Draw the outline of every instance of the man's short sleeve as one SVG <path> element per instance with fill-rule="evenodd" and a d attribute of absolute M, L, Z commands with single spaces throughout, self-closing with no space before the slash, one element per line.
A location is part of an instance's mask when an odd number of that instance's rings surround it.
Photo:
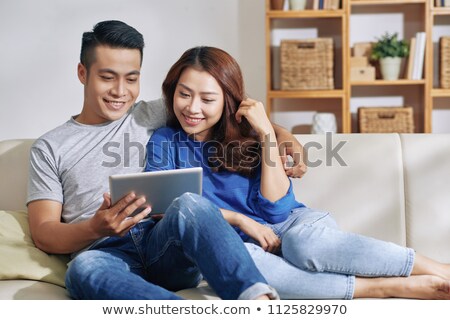
<path fill-rule="evenodd" d="M 141 122 L 145 122 L 141 124 L 149 129 L 151 132 L 166 125 L 167 117 L 167 112 L 165 104 L 163 98 L 155 100 L 149 101 L 139 101 L 136 105 L 136 121 Z"/>
<path fill-rule="evenodd" d="M 32 147 L 30 153 L 30 160 L 28 184 L 28 189 L 27 204 L 32 201 L 37 200 L 54 200 L 63 203 L 63 193 L 62 186 L 60 181 L 56 164 L 53 158 L 49 154 L 49 153 L 38 147 L 37 148 L 36 143 Z"/>

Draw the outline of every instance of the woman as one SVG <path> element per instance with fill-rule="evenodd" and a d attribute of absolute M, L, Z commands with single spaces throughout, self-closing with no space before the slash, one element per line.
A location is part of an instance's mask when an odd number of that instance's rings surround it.
<path fill-rule="evenodd" d="M 147 147 L 148 155 L 146 170 L 159 170 L 202 166 L 204 174 L 203 195 L 219 206 L 226 220 L 238 230 L 262 274 L 279 293 L 282 298 L 309 299 L 347 299 L 365 297 L 397 297 L 427 299 L 450 299 L 450 266 L 439 263 L 415 253 L 412 249 L 339 230 L 329 214 L 311 209 L 296 201 L 290 180 L 285 173 L 273 130 L 262 103 L 245 98 L 242 74 L 236 61 L 224 51 L 210 47 L 198 47 L 186 51 L 170 70 L 162 86 L 170 121 L 169 126 L 154 133 Z"/>

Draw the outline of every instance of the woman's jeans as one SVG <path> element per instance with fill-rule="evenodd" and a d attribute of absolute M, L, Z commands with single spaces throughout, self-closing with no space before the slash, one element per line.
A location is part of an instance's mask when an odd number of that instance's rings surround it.
<path fill-rule="evenodd" d="M 267 283 L 256 267 L 240 238 L 224 219 L 216 206 L 199 196 L 187 193 L 176 199 L 168 209 L 163 219 L 157 223 L 151 219 L 136 225 L 123 237 L 110 237 L 88 250 L 81 253 L 71 262 L 66 275 L 66 286 L 71 296 L 76 299 L 180 299 L 173 291 L 196 287 L 203 276 L 222 299 L 252 299 L 264 294 L 277 298 L 277 294 Z"/>
<path fill-rule="evenodd" d="M 282 244 L 281 253 L 277 255 L 268 253 L 253 243 L 247 243 L 247 247 L 257 266 L 270 285 L 276 289 L 282 299 L 352 299 L 354 291 L 355 276 L 372 277 L 409 276 L 412 270 L 415 255 L 413 250 L 391 243 L 339 230 L 335 222 L 328 213 L 321 212 L 308 208 L 298 208 L 293 211 L 287 220 L 279 224 L 269 225 L 280 239 Z"/>

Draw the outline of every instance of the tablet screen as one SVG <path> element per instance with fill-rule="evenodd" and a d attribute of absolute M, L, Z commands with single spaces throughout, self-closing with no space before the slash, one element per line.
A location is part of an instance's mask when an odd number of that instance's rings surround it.
<path fill-rule="evenodd" d="M 202 167 L 196 168 L 179 169 L 127 174 L 113 175 L 109 177 L 111 200 L 114 204 L 126 195 L 133 191 L 138 196 L 145 196 L 148 204 L 153 208 L 150 214 L 161 214 L 165 212 L 175 198 L 179 197 L 184 193 L 189 192 L 202 195 Z M 143 210 L 142 208 L 135 211 L 130 217 Z"/>

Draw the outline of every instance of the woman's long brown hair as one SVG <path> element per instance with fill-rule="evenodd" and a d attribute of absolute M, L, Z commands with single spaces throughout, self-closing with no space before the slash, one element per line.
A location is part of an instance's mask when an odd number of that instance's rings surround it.
<path fill-rule="evenodd" d="M 173 127 L 180 128 L 180 125 L 175 115 L 173 108 L 174 96 L 179 79 L 186 68 L 193 68 L 200 71 L 205 71 L 215 78 L 224 93 L 224 106 L 222 116 L 212 129 L 212 134 L 207 138 L 212 144 L 214 152 L 209 158 L 210 166 L 216 170 L 225 170 L 237 172 L 247 176 L 251 175 L 259 165 L 260 159 L 260 145 L 256 134 L 246 119 L 239 123 L 235 120 L 235 114 L 240 104 L 245 98 L 245 93 L 242 72 L 234 58 L 224 51 L 218 48 L 202 46 L 187 50 L 170 69 L 162 85 L 162 89 L 168 113 L 168 124 Z"/>

